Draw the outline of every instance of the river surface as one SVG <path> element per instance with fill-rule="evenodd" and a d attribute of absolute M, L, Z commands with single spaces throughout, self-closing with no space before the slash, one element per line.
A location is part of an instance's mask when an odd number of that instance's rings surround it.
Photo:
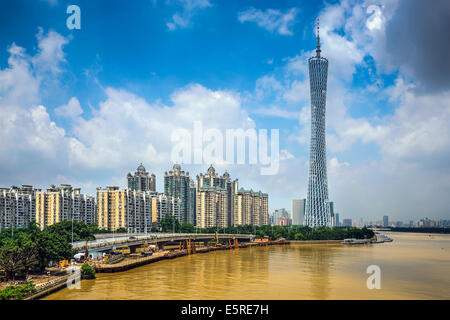
<path fill-rule="evenodd" d="M 80 289 L 65 288 L 44 299 L 301 299 L 450 299 L 450 235 L 437 235 L 405 233 L 385 233 L 395 240 L 390 243 L 348 246 L 340 245 L 312 245 L 296 244 L 228 250 L 199 254 L 158 262 L 119 273 L 107 274 L 97 274 L 96 280 L 82 280 Z M 378 265 L 381 271 L 381 289 L 368 289 L 366 283 L 369 276 L 366 272 L 369 265 Z"/>

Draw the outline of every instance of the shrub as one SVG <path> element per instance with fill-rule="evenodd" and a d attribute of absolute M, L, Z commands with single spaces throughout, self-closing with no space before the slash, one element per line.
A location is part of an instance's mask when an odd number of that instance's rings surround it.
<path fill-rule="evenodd" d="M 9 286 L 2 290 L 0 290 L 0 300 L 21 300 L 25 298 L 27 296 L 35 292 L 36 292 L 36 290 L 33 282 L 31 281 L 24 285 L 18 286 Z"/>
<path fill-rule="evenodd" d="M 81 267 L 81 275 L 82 279 L 94 279 L 95 277 L 95 270 L 90 264 L 86 263 Z"/>

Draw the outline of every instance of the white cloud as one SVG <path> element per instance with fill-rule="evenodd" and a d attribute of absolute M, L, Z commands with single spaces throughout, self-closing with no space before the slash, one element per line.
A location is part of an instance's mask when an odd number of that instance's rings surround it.
<path fill-rule="evenodd" d="M 62 63 L 66 63 L 65 54 L 63 48 L 69 41 L 69 39 L 64 37 L 55 31 L 51 30 L 45 35 L 43 29 L 39 27 L 39 31 L 37 35 L 39 51 L 31 60 L 35 69 L 39 72 L 49 72 L 54 75 L 58 74 L 62 71 L 61 66 Z"/>
<path fill-rule="evenodd" d="M 351 163 L 347 162 L 339 162 L 338 158 L 336 157 L 332 157 L 329 161 L 329 166 L 331 175 L 332 174 L 336 174 L 337 172 L 340 168 L 349 167 Z"/>
<path fill-rule="evenodd" d="M 83 111 L 79 102 L 77 98 L 76 97 L 72 97 L 66 105 L 63 105 L 55 109 L 55 114 L 59 116 L 73 118 L 75 118 L 79 116 L 83 113 Z"/>
<path fill-rule="evenodd" d="M 382 28 L 383 24 L 383 17 L 381 9 L 377 6 L 375 5 L 371 5 L 367 8 L 366 12 L 372 15 L 366 20 L 366 25 L 369 30 L 379 30 Z"/>
<path fill-rule="evenodd" d="M 215 128 L 222 130 L 229 128 L 247 128 L 255 126 L 253 122 L 242 108 L 240 96 L 230 91 L 213 91 L 198 84 L 194 84 L 175 91 L 171 97 L 172 105 L 150 104 L 143 99 L 127 91 L 110 88 L 106 88 L 107 99 L 101 103 L 91 119 L 78 121 L 74 126 L 73 130 L 78 139 L 71 144 L 71 160 L 75 164 L 93 168 L 127 169 L 139 160 L 154 166 L 166 166 L 170 163 L 171 141 L 171 133 L 177 129 L 185 129 L 192 131 L 194 120 L 202 121 L 204 128 Z"/>
<path fill-rule="evenodd" d="M 281 10 L 275 9 L 266 9 L 265 11 L 251 7 L 249 9 L 242 11 L 238 13 L 238 19 L 241 23 L 248 22 L 255 22 L 258 26 L 263 28 L 271 32 L 275 32 L 281 35 L 293 35 L 291 28 L 296 22 L 296 16 L 298 12 L 298 8 L 292 8 L 283 13 Z"/>
<path fill-rule="evenodd" d="M 43 66 L 53 69 L 60 61 L 60 56 L 57 54 L 53 56 L 46 51 L 45 55 L 48 59 L 36 59 L 25 54 L 25 50 L 14 44 L 7 50 L 10 54 L 7 68 L 0 70 L 0 114 L 0 135 L 3 141 L 0 147 L 2 160 L 8 162 L 19 157 L 20 152 L 37 151 L 44 157 L 49 158 L 53 157 L 59 149 L 65 133 L 64 129 L 57 127 L 48 114 L 45 107 L 40 105 L 40 94 L 39 90 L 42 78 L 39 73 Z M 39 48 L 43 49 L 50 39 L 54 37 L 54 33 L 50 33 L 46 36 L 40 35 Z M 42 49 L 37 56 L 41 57 Z M 54 65 L 49 64 L 52 60 Z"/>
<path fill-rule="evenodd" d="M 180 12 L 176 12 L 172 17 L 172 20 L 166 23 L 167 26 L 170 31 L 176 30 L 178 28 L 184 28 L 190 25 L 192 17 L 200 10 L 213 6 L 212 5 L 209 0 L 178 0 L 177 3 L 181 6 L 182 10 Z"/>
<path fill-rule="evenodd" d="M 289 151 L 285 149 L 281 149 L 280 152 L 280 160 L 284 160 L 293 159 L 294 157 Z"/>

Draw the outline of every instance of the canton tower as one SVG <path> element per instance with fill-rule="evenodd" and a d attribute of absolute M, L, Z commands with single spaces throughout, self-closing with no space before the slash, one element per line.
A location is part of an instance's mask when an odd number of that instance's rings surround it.
<path fill-rule="evenodd" d="M 317 42 L 316 55 L 308 59 L 309 68 L 311 103 L 311 132 L 310 155 L 308 185 L 305 220 L 306 225 L 311 227 L 322 226 L 331 226 L 331 220 L 328 196 L 328 186 L 327 181 L 326 158 L 325 122 L 327 78 L 328 68 L 328 60 L 321 56 L 319 29 L 319 25 L 317 25 Z"/>

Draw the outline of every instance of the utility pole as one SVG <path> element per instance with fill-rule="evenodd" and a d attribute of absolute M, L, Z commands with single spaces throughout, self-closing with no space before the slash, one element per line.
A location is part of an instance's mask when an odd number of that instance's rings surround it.
<path fill-rule="evenodd" d="M 72 233 L 72 247 L 73 245 L 73 222 L 74 224 L 73 217 L 73 212 L 72 214 L 72 231 L 71 229 Z"/>

